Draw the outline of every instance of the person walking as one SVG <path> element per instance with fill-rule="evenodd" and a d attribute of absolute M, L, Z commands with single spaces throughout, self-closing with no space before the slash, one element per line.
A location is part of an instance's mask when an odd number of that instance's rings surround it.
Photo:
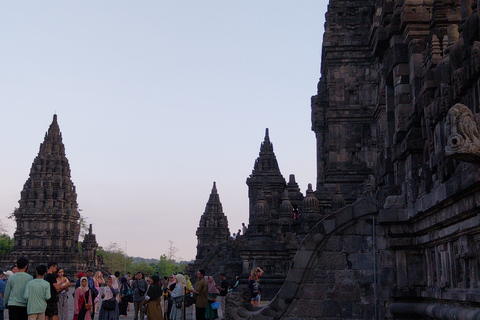
<path fill-rule="evenodd" d="M 39 265 L 36 269 L 36 279 L 32 280 L 28 282 L 25 289 L 24 296 L 25 300 L 27 300 L 27 312 L 29 320 L 45 320 L 45 311 L 47 307 L 47 300 L 51 298 L 50 285 L 44 278 L 47 268 L 45 265 Z"/>
<path fill-rule="evenodd" d="M 74 299 L 74 320 L 92 320 L 93 312 L 93 302 L 92 293 L 89 287 L 88 283 L 88 279 L 84 276 L 80 280 L 80 286 L 75 290 Z"/>
<path fill-rule="evenodd" d="M 68 291 L 71 285 L 71 284 L 68 279 L 64 276 L 64 269 L 62 268 L 57 268 L 57 278 L 56 276 L 57 283 L 60 287 L 61 288 L 59 292 L 58 293 L 58 319 L 61 320 L 67 320 L 68 316 Z"/>
<path fill-rule="evenodd" d="M 135 279 L 132 284 L 133 297 L 134 311 L 134 320 L 138 320 L 139 319 L 138 315 L 140 312 L 140 320 L 144 320 L 144 313 L 142 309 L 142 304 L 143 300 L 145 297 L 147 289 L 147 283 L 145 279 L 143 279 L 143 275 L 140 271 L 135 275 Z"/>
<path fill-rule="evenodd" d="M 4 299 L 4 307 L 8 306 L 9 312 L 9 318 L 13 320 L 28 320 L 27 307 L 27 301 L 24 297 L 25 290 L 26 286 L 29 281 L 33 280 L 33 277 L 27 273 L 29 260 L 25 257 L 20 257 L 17 261 L 18 272 L 11 275 L 8 280 L 6 285 Z"/>
<path fill-rule="evenodd" d="M 206 320 L 205 316 L 207 304 L 208 303 L 207 299 L 208 293 L 208 287 L 207 283 L 205 279 L 205 270 L 201 269 L 197 271 L 197 277 L 198 281 L 195 288 L 195 289 L 190 290 L 197 295 L 195 306 L 196 306 L 195 314 L 196 312 L 196 320 Z"/>

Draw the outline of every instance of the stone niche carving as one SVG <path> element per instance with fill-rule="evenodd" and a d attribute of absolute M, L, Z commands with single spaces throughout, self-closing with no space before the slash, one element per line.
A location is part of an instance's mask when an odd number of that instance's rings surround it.
<path fill-rule="evenodd" d="M 458 103 L 449 109 L 446 119 L 446 129 L 447 145 L 445 149 L 447 156 L 463 161 L 470 162 L 476 162 L 480 161 L 480 135 L 477 123 L 471 110 L 463 104 Z"/>

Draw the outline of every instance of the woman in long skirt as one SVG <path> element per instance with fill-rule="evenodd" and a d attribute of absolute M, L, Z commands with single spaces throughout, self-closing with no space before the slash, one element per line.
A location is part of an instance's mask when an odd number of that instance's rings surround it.
<path fill-rule="evenodd" d="M 101 305 L 98 320 L 119 320 L 119 310 L 118 303 L 116 297 L 119 291 L 118 284 L 115 275 L 111 275 L 108 277 L 107 286 L 105 291 L 102 295 L 102 301 Z"/>
<path fill-rule="evenodd" d="M 162 289 L 159 284 L 159 280 L 160 280 L 158 275 L 154 275 L 152 278 L 152 282 L 149 286 L 147 292 L 146 297 L 148 297 L 147 306 L 146 305 L 147 310 L 146 314 L 147 316 L 147 320 L 163 320 L 162 303 Z"/>
<path fill-rule="evenodd" d="M 80 286 L 75 290 L 74 301 L 74 320 L 92 320 L 93 302 L 91 290 L 89 290 L 87 278 L 83 276 L 80 280 Z"/>

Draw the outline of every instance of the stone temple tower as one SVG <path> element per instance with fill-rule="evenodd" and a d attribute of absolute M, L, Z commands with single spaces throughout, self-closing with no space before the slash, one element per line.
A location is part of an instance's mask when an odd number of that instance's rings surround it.
<path fill-rule="evenodd" d="M 71 179 L 70 166 L 65 154 L 65 147 L 62 141 L 62 136 L 57 120 L 57 115 L 54 115 L 53 120 L 40 147 L 37 157 L 33 161 L 29 177 L 24 185 L 19 202 L 19 208 L 14 212 L 17 228 L 14 237 L 14 248 L 12 254 L 12 260 L 16 256 L 23 255 L 27 256 L 33 264 L 44 263 L 55 261 L 63 266 L 66 272 L 71 274 L 77 270 L 84 268 L 86 261 L 79 252 L 78 244 L 80 228 L 76 189 Z"/>
<path fill-rule="evenodd" d="M 217 192 L 216 183 L 214 182 L 212 190 L 203 215 L 201 217 L 199 226 L 196 233 L 198 241 L 197 248 L 197 254 L 196 259 L 203 259 L 208 251 L 217 245 L 224 242 L 229 238 L 230 234 L 228 226 L 228 222 L 223 210 L 218 193 Z"/>
<path fill-rule="evenodd" d="M 259 191 L 262 191 L 266 202 L 274 218 L 277 217 L 278 209 L 282 201 L 282 195 L 286 186 L 286 182 L 280 171 L 278 163 L 273 149 L 273 145 L 270 140 L 268 128 L 267 127 L 264 140 L 261 145 L 259 155 L 255 162 L 252 174 L 248 177 L 246 182 L 249 189 L 249 199 L 250 207 L 249 212 L 251 217 L 253 213 L 259 197 Z"/>

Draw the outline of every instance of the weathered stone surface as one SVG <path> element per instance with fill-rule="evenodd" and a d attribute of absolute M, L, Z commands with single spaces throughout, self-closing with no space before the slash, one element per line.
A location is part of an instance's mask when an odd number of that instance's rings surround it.
<path fill-rule="evenodd" d="M 287 301 L 277 297 L 276 319 L 333 319 L 462 318 L 477 318 L 480 259 L 480 222 L 478 212 L 480 201 L 480 136 L 479 132 L 480 62 L 480 1 L 441 0 L 369 1 L 330 0 L 327 11 L 321 65 L 321 75 L 316 95 L 311 98 L 312 128 L 317 139 L 317 181 L 315 194 L 322 217 L 313 230 L 306 219 L 298 230 L 310 230 L 310 234 L 303 237 L 299 250 L 314 250 L 313 259 L 308 261 L 302 254 L 295 257 L 293 264 L 298 264 L 291 278 L 301 282 L 296 295 Z M 319 307 L 309 315 L 311 301 L 318 300 Z M 411 303 L 408 308 L 397 308 L 399 303 Z M 343 201 L 337 197 L 337 190 L 341 191 Z M 323 237 L 314 238 L 315 233 L 321 233 Z"/>
<path fill-rule="evenodd" d="M 33 161 L 29 177 L 24 185 L 19 202 L 19 208 L 15 210 L 14 215 L 17 226 L 14 236 L 14 248 L 11 255 L 2 255 L 0 262 L 4 267 L 13 265 L 18 257 L 25 256 L 30 260 L 30 270 L 34 270 L 37 265 L 55 261 L 63 267 L 67 276 L 72 277 L 79 271 L 85 271 L 86 267 L 96 268 L 100 264 L 97 260 L 96 251 L 98 246 L 91 225 L 82 245 L 83 253 L 79 253 L 78 246 L 80 229 L 79 214 L 76 189 L 71 179 L 70 168 L 57 119 L 57 115 L 53 115 L 53 120 L 40 147 L 37 157 Z"/>

